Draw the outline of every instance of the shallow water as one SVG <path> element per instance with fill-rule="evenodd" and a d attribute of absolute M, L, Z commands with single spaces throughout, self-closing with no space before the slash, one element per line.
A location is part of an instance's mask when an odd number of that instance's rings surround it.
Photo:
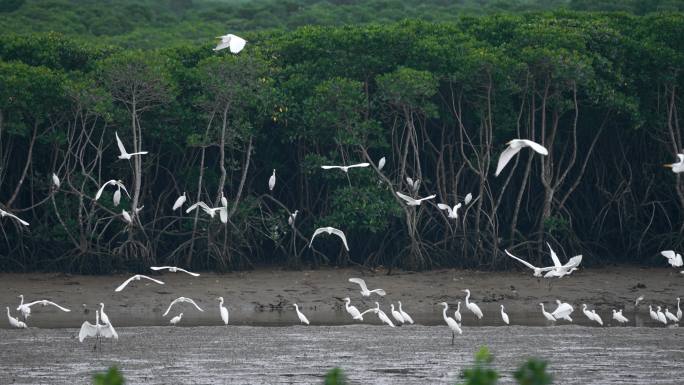
<path fill-rule="evenodd" d="M 454 346 L 450 345 L 451 334 L 446 326 L 413 326 L 393 328 L 361 324 L 342 326 L 299 326 L 277 327 L 234 326 L 222 327 L 142 327 L 118 328 L 120 338 L 117 342 L 105 341 L 99 354 L 92 351 L 94 339 L 79 343 L 76 329 L 58 329 L 0 330 L 0 384 L 88 384 L 93 372 L 103 371 L 111 365 L 119 365 L 130 384 L 302 384 L 321 383 L 325 372 L 335 366 L 342 367 L 351 382 L 359 384 L 454 384 L 461 369 L 472 364 L 474 352 L 486 344 L 495 355 L 495 365 L 503 375 L 502 384 L 512 384 L 511 374 L 526 357 L 537 356 L 547 359 L 557 384 L 681 384 L 681 364 L 684 359 L 684 332 L 678 328 L 588 327 L 569 325 L 546 327 L 515 326 L 507 327 L 466 327 Z"/>

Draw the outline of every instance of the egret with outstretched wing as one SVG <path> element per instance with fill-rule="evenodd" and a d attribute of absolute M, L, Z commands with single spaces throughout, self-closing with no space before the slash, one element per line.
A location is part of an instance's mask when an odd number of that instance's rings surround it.
<path fill-rule="evenodd" d="M 346 238 L 345 234 L 341 230 L 331 227 L 322 227 L 317 229 L 316 229 L 310 241 L 309 248 L 310 246 L 311 248 L 313 240 L 317 237 L 316 236 L 322 233 L 326 233 L 330 235 L 335 235 L 339 237 L 342 241 L 346 250 L 349 251 L 349 249 Z"/>
<path fill-rule="evenodd" d="M 514 156 L 524 147 L 529 147 L 536 152 L 542 155 L 548 155 L 548 150 L 541 145 L 533 141 L 524 139 L 513 139 L 507 143 L 508 147 L 502 152 L 499 158 L 496 171 L 494 176 L 498 176 L 505 167 Z"/>
<path fill-rule="evenodd" d="M 150 269 L 155 271 L 166 270 L 173 273 L 180 272 L 182 272 L 190 275 L 196 277 L 201 276 L 199 275 L 201 274 L 188 271 L 182 268 L 171 266 L 154 266 L 150 267 Z"/>
<path fill-rule="evenodd" d="M 361 289 L 361 295 L 365 297 L 369 297 L 372 293 L 375 293 L 381 296 L 385 296 L 386 294 L 385 290 L 381 289 L 377 289 L 371 290 L 368 289 L 364 280 L 359 278 L 349 278 L 349 282 L 355 283 L 359 285 Z"/>
<path fill-rule="evenodd" d="M 166 316 L 174 305 L 179 303 L 183 303 L 183 302 L 191 304 L 195 306 L 199 311 L 204 312 L 192 299 L 184 297 L 178 297 L 178 298 L 171 302 L 171 303 L 167 309 L 163 316 Z"/>
<path fill-rule="evenodd" d="M 163 286 L 164 282 L 152 278 L 147 276 L 138 274 L 131 277 L 125 281 L 119 286 L 115 289 L 115 292 L 119 292 L 123 290 L 130 282 L 134 281 L 138 281 L 142 278 L 152 281 Z"/>

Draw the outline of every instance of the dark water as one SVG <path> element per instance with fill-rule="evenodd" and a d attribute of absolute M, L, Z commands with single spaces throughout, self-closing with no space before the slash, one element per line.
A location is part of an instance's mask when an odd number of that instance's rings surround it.
<path fill-rule="evenodd" d="M 0 384 L 88 384 L 93 373 L 115 364 L 121 368 L 130 384 L 321 384 L 323 373 L 335 366 L 342 367 L 353 384 L 454 384 L 461 369 L 472 363 L 474 352 L 486 344 L 494 354 L 496 366 L 504 376 L 500 383 L 512 384 L 511 374 L 526 357 L 537 356 L 547 359 L 556 384 L 683 384 L 684 334 L 679 328 L 612 327 L 604 328 L 569 325 L 546 327 L 522 326 L 500 327 L 466 327 L 454 346 L 450 345 L 451 334 L 446 326 L 413 326 L 393 328 L 370 325 L 316 326 L 261 327 L 248 326 L 208 327 L 142 327 L 118 328 L 120 340 L 104 342 L 101 353 L 92 352 L 93 339 L 79 344 L 76 329 L 58 329 L 0 330 Z"/>

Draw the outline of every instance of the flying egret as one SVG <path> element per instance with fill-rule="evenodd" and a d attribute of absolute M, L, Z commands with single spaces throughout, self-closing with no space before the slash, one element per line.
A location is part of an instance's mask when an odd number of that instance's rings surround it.
<path fill-rule="evenodd" d="M 555 267 L 546 267 L 540 268 L 533 265 L 528 262 L 521 259 L 515 256 L 505 249 L 506 250 L 504 250 L 507 255 L 523 264 L 529 268 L 533 270 L 533 276 L 538 277 L 542 277 L 544 272 L 546 272 L 553 269 Z"/>
<path fill-rule="evenodd" d="M 671 168 L 673 173 L 680 173 L 684 172 L 684 154 L 680 153 L 681 154 L 677 154 L 678 162 L 670 164 L 665 164 L 664 167 L 666 167 Z"/>
<path fill-rule="evenodd" d="M 349 282 L 358 284 L 360 286 L 361 290 L 361 295 L 365 297 L 369 297 L 372 293 L 375 293 L 381 296 L 385 296 L 386 294 L 385 290 L 381 289 L 368 290 L 368 289 L 364 280 L 360 278 L 349 278 Z"/>
<path fill-rule="evenodd" d="M 652 305 L 649 305 L 649 312 L 650 318 L 654 320 L 655 321 L 659 321 L 659 319 L 657 313 L 652 309 Z"/>
<path fill-rule="evenodd" d="M 386 163 L 386 158 L 384 156 L 379 160 L 378 165 L 378 169 L 379 171 L 383 169 Z"/>
<path fill-rule="evenodd" d="M 347 166 L 341 166 L 327 165 L 321 166 L 321 168 L 326 170 L 333 169 L 339 169 L 344 172 L 347 173 L 350 168 L 364 168 L 370 166 L 370 164 L 368 163 L 357 163 L 359 164 L 355 164 Z"/>
<path fill-rule="evenodd" d="M 472 194 L 470 193 L 469 193 L 465 196 L 464 201 L 464 205 L 466 205 L 470 204 L 473 198 Z"/>
<path fill-rule="evenodd" d="M 644 300 L 644 296 L 642 295 L 637 298 L 636 297 L 635 304 L 635 309 L 639 304 L 640 302 Z"/>
<path fill-rule="evenodd" d="M 88 321 L 84 321 L 80 329 L 79 334 L 79 342 L 83 342 L 86 337 L 97 337 L 96 348 L 97 346 L 97 342 L 100 342 L 100 337 L 118 339 L 118 335 L 112 325 L 108 324 L 104 325 L 100 324 L 99 312 L 96 310 L 96 324 L 94 325 L 90 324 Z"/>
<path fill-rule="evenodd" d="M 26 221 L 21 219 L 15 215 L 1 209 L 0 210 L 0 217 L 9 217 L 14 219 L 20 223 L 25 226 L 29 226 L 29 223 Z"/>
<path fill-rule="evenodd" d="M 228 325 L 229 319 L 229 314 L 228 310 L 224 305 L 224 298 L 222 297 L 218 297 L 220 314 L 221 318 L 224 323 L 224 325 Z"/>
<path fill-rule="evenodd" d="M 172 273 L 181 272 L 188 274 L 195 277 L 201 276 L 199 275 L 201 274 L 188 271 L 182 268 L 171 266 L 162 266 L 156 267 L 158 266 L 153 266 L 149 268 L 154 271 L 167 270 Z"/>
<path fill-rule="evenodd" d="M 122 217 L 124 221 L 125 222 L 131 224 L 133 223 L 133 221 L 132 217 L 129 212 L 124 209 L 122 211 Z"/>
<path fill-rule="evenodd" d="M 298 214 L 298 210 L 296 210 L 289 216 L 288 220 L 288 224 L 291 226 L 294 226 L 295 221 Z"/>
<path fill-rule="evenodd" d="M 659 321 L 664 324 L 667 324 L 667 319 L 664 313 L 662 312 L 661 307 L 662 306 L 657 306 L 656 314 Z"/>
<path fill-rule="evenodd" d="M 140 281 L 142 277 L 143 278 L 154 282 L 163 286 L 164 282 L 152 278 L 144 275 L 143 275 L 138 274 L 131 277 L 125 281 L 119 286 L 115 289 L 115 292 L 119 292 L 123 290 L 127 285 L 133 281 Z"/>
<path fill-rule="evenodd" d="M 507 143 L 508 147 L 500 154 L 495 175 L 498 176 L 512 158 L 524 147 L 529 147 L 536 152 L 542 155 L 548 155 L 548 151 L 546 148 L 539 144 L 530 140 L 520 139 L 513 139 Z"/>
<path fill-rule="evenodd" d="M 218 44 L 212 51 L 217 51 L 222 50 L 229 47 L 230 53 L 237 54 L 243 49 L 247 42 L 246 40 L 240 37 L 233 34 L 226 34 L 226 35 L 215 37 L 222 40 Z"/>
<path fill-rule="evenodd" d="M 603 322 L 600 316 L 597 314 L 595 309 L 594 308 L 591 312 L 594 317 L 594 320 L 602 326 L 603 326 Z"/>
<path fill-rule="evenodd" d="M 401 301 L 398 301 L 399 311 L 400 315 L 401 314 L 405 321 L 411 324 L 415 324 L 413 320 L 408 313 L 407 313 L 402 309 L 402 305 Z"/>
<path fill-rule="evenodd" d="M 422 198 L 418 199 L 415 199 L 402 193 L 397 191 L 396 193 L 398 197 L 399 197 L 405 201 L 408 206 L 419 206 L 424 201 L 433 199 L 437 196 L 435 194 Z"/>
<path fill-rule="evenodd" d="M 351 299 L 348 297 L 344 298 L 343 301 L 345 301 L 345 310 L 351 315 L 353 319 L 362 321 L 363 319 L 362 315 L 358 309 L 354 305 L 350 306 Z"/>
<path fill-rule="evenodd" d="M 381 321 L 381 322 L 385 323 L 391 327 L 395 327 L 394 323 L 393 323 L 384 311 L 381 310 L 378 302 L 375 302 L 376 306 L 375 310 L 374 311 L 378 316 L 378 317 Z"/>
<path fill-rule="evenodd" d="M 298 317 L 301 323 L 304 323 L 308 325 L 310 324 L 308 319 L 307 318 L 299 309 L 297 304 L 295 303 L 292 305 L 294 306 Z"/>
<path fill-rule="evenodd" d="M 22 328 L 26 329 L 27 327 L 26 323 L 18 320 L 18 319 L 11 316 L 9 307 L 6 307 L 8 320 L 11 326 L 17 328 Z"/>
<path fill-rule="evenodd" d="M 187 198 L 186 192 L 184 192 L 183 195 L 179 196 L 174 203 L 172 210 L 172 211 L 176 211 L 177 209 L 181 208 L 184 203 L 186 202 Z"/>
<path fill-rule="evenodd" d="M 478 305 L 472 302 L 469 302 L 469 298 L 471 294 L 469 289 L 466 289 L 461 291 L 466 292 L 466 296 L 465 300 L 466 306 L 472 313 L 476 315 L 478 319 L 480 319 L 484 316 L 481 310 Z"/>
<path fill-rule="evenodd" d="M 415 181 L 411 178 L 410 177 L 406 177 L 406 180 L 411 189 L 414 193 L 418 191 L 420 185 L 420 181 L 421 180 L 417 179 Z"/>
<path fill-rule="evenodd" d="M 393 318 L 397 321 L 397 325 L 400 325 L 406 322 L 407 322 L 403 317 L 399 311 L 395 310 L 394 305 L 395 304 L 391 304 L 391 313 Z"/>
<path fill-rule="evenodd" d="M 126 159 L 126 160 L 130 159 L 134 156 L 139 155 L 144 155 L 149 153 L 147 151 L 143 151 L 131 153 L 128 153 L 125 148 L 116 131 L 115 130 L 115 134 L 118 148 L 120 152 L 119 159 Z"/>
<path fill-rule="evenodd" d="M 174 317 L 170 319 L 169 323 L 174 326 L 175 326 L 181 321 L 183 314 L 184 313 L 180 313 L 179 315 Z"/>
<path fill-rule="evenodd" d="M 551 247 L 547 241 L 547 245 L 549 248 L 551 257 L 554 263 L 554 268 L 550 270 L 543 276 L 546 278 L 552 277 L 556 277 L 560 278 L 566 275 L 570 275 L 573 271 L 577 270 L 582 260 L 582 255 L 575 256 L 569 259 L 565 265 L 561 264 L 561 263 L 557 255 Z"/>
<path fill-rule="evenodd" d="M 452 318 L 448 316 L 447 315 L 448 304 L 445 302 L 441 302 L 440 305 L 444 306 L 443 311 L 443 318 L 452 332 L 452 338 L 451 342 L 452 346 L 454 344 L 455 334 L 458 333 L 459 335 L 463 334 L 459 324 Z"/>
<path fill-rule="evenodd" d="M 55 188 L 58 189 L 60 188 L 61 184 L 61 182 L 58 176 L 54 173 L 52 173 L 52 182 Z"/>
<path fill-rule="evenodd" d="M 502 303 L 501 308 L 501 316 L 503 321 L 508 325 L 509 323 L 509 316 L 505 313 L 504 306 Z"/>
<path fill-rule="evenodd" d="M 70 312 L 71 310 L 67 308 L 61 306 L 51 301 L 45 300 L 38 300 L 30 303 L 24 304 L 20 306 L 22 309 L 22 313 L 23 315 L 24 311 L 28 310 L 27 317 L 29 313 L 30 315 L 30 310 L 31 306 L 38 305 L 46 306 L 49 305 L 53 306 L 64 312 Z M 23 297 L 22 300 L 23 302 Z"/>
<path fill-rule="evenodd" d="M 273 172 L 269 179 L 268 184 L 269 190 L 272 191 L 273 191 L 274 188 L 276 183 L 276 171 L 277 170 L 273 169 Z"/>
<path fill-rule="evenodd" d="M 667 319 L 673 322 L 677 323 L 679 320 L 677 316 L 669 311 L 669 310 L 666 306 L 665 311 L 665 315 Z"/>
<path fill-rule="evenodd" d="M 680 320 L 681 320 L 683 315 L 682 311 L 680 307 L 680 299 L 678 296 L 677 301 L 677 311 L 676 315 L 679 321 Z"/>
<path fill-rule="evenodd" d="M 570 316 L 574 309 L 570 304 L 561 302 L 560 300 L 555 300 L 558 306 L 552 313 L 555 319 L 564 319 L 570 322 L 574 322 Z"/>
<path fill-rule="evenodd" d="M 669 264 L 673 267 L 680 267 L 684 265 L 683 260 L 681 254 L 677 253 L 676 253 L 672 250 L 665 250 L 667 251 L 662 251 L 661 254 L 662 255 L 667 258 Z"/>
<path fill-rule="evenodd" d="M 118 191 L 119 189 L 123 189 L 127 196 L 130 198 L 130 195 L 127 190 L 122 180 L 116 180 L 112 179 L 104 183 L 97 192 L 95 196 L 95 200 L 98 201 L 101 196 L 104 190 L 107 186 L 116 186 Z"/>
<path fill-rule="evenodd" d="M 199 311 L 204 312 L 192 299 L 184 297 L 178 297 L 170 303 L 170 304 L 163 316 L 164 317 L 168 314 L 171 309 L 175 304 L 185 302 L 185 303 L 189 303 L 195 306 Z"/>
<path fill-rule="evenodd" d="M 540 307 L 541 305 L 542 313 L 547 320 L 554 322 L 556 321 L 556 318 L 550 313 L 545 310 L 544 305 L 543 303 L 539 303 Z"/>
<path fill-rule="evenodd" d="M 349 249 L 345 235 L 341 230 L 331 227 L 322 227 L 315 230 L 310 241 L 309 247 L 312 247 L 312 243 L 316 236 L 322 233 L 326 233 L 330 235 L 332 234 L 338 236 L 342 241 L 346 250 L 349 251 Z"/>
<path fill-rule="evenodd" d="M 629 322 L 629 320 L 622 314 L 622 310 L 621 308 L 618 312 L 614 309 L 612 310 L 613 314 L 613 319 L 623 324 Z"/>
<path fill-rule="evenodd" d="M 217 212 L 222 209 L 224 208 L 222 207 L 218 207 L 212 208 L 210 207 L 205 203 L 201 201 L 191 205 L 187 210 L 186 208 L 186 213 L 189 213 L 199 207 L 200 208 L 212 218 L 214 218 L 216 213 Z"/>
<path fill-rule="evenodd" d="M 462 316 L 460 311 L 460 307 L 461 301 L 458 301 L 457 306 L 457 308 L 454 313 L 454 319 L 459 322 L 463 321 L 462 320 Z"/>
<path fill-rule="evenodd" d="M 458 210 L 462 205 L 463 204 L 459 203 L 453 206 L 453 208 L 446 204 L 440 203 L 437 205 L 440 210 L 446 210 L 449 218 L 453 219 L 457 219 L 458 217 Z"/>

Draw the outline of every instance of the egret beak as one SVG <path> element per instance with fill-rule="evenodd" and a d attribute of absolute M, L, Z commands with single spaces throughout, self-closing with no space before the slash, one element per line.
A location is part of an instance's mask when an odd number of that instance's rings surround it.
<path fill-rule="evenodd" d="M 674 167 L 673 166 L 673 164 L 664 164 L 663 167 L 670 168 Z"/>

